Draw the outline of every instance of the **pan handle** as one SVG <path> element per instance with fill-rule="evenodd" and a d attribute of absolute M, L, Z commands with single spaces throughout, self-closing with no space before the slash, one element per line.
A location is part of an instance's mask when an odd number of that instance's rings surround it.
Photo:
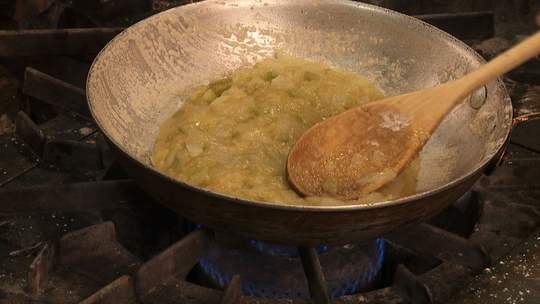
<path fill-rule="evenodd" d="M 531 92 L 512 102 L 513 108 L 513 116 L 512 131 L 516 125 L 522 122 L 533 120 L 540 120 L 540 86 L 535 92 Z"/>
<path fill-rule="evenodd" d="M 524 122 L 532 120 L 540 120 L 540 85 L 532 85 L 522 82 L 517 82 L 509 78 L 505 78 L 504 81 L 509 92 L 512 97 L 513 115 L 510 135 L 518 124 Z M 508 155 L 506 150 L 510 142 L 510 136 L 508 136 L 505 143 L 501 149 L 487 166 L 484 172 L 486 175 L 490 175 L 495 169 L 505 161 Z M 520 76 L 526 78 L 524 74 Z"/>
<path fill-rule="evenodd" d="M 527 121 L 540 119 L 540 85 L 538 85 L 538 75 L 540 74 L 540 70 L 534 70 L 532 71 L 513 71 L 509 73 L 508 77 L 503 77 L 504 82 L 507 89 L 512 100 L 513 112 L 512 131 L 518 123 Z"/>

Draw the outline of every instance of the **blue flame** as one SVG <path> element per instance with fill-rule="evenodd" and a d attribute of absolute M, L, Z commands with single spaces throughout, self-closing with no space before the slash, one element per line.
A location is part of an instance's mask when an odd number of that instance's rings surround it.
<path fill-rule="evenodd" d="M 358 290 L 362 288 L 374 278 L 382 267 L 384 258 L 385 244 L 383 237 L 375 240 L 378 250 L 378 255 L 376 265 L 367 269 L 364 274 L 356 278 L 353 282 L 339 285 L 328 286 L 332 298 L 339 297 L 349 294 L 353 294 Z M 211 255 L 200 260 L 200 265 L 209 276 L 213 278 L 215 283 L 224 288 L 229 284 L 234 273 L 228 271 L 221 268 Z M 274 291 L 268 291 L 263 288 L 256 290 L 252 284 L 242 281 L 243 288 L 241 292 L 245 295 L 249 295 L 254 297 L 277 298 L 299 299 L 304 298 L 308 299 L 310 294 L 303 294 L 299 292 L 286 291 L 281 293 Z M 299 254 L 296 246 L 288 246 L 272 245 L 257 241 L 251 239 L 250 243 L 256 249 L 264 253 L 281 256 L 287 258 L 298 258 Z M 332 247 L 328 246 L 315 247 L 318 255 L 327 251 Z"/>
<path fill-rule="evenodd" d="M 330 294 L 332 298 L 339 297 L 349 294 L 354 294 L 358 290 L 364 287 L 367 283 L 371 282 L 374 277 L 376 277 L 383 264 L 385 247 L 384 239 L 379 237 L 376 241 L 379 253 L 376 265 L 372 268 L 367 269 L 363 276 L 356 278 L 355 281 L 350 284 L 344 284 L 340 286 L 329 286 Z"/>
<path fill-rule="evenodd" d="M 250 244 L 256 249 L 261 252 L 274 256 L 279 256 L 287 258 L 299 258 L 299 254 L 297 246 L 291 246 L 270 244 L 254 240 L 250 240 Z M 317 254 L 321 254 L 329 250 L 332 246 L 319 246 L 315 247 Z"/>

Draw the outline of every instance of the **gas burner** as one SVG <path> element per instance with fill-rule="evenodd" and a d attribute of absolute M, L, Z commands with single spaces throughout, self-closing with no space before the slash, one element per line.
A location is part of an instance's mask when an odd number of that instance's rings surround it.
<path fill-rule="evenodd" d="M 280 256 L 286 258 L 299 258 L 300 254 L 297 247 L 295 246 L 280 245 L 272 244 L 260 241 L 250 240 L 251 247 L 259 251 L 267 254 L 273 256 Z M 315 246 L 315 250 L 317 254 L 323 253 L 331 249 L 331 246 Z"/>
<path fill-rule="evenodd" d="M 223 289 L 227 287 L 236 273 L 242 277 L 242 294 L 256 297 L 294 299 L 310 299 L 308 286 L 297 247 L 271 244 L 255 241 L 248 241 L 236 238 L 225 237 L 220 240 L 220 248 L 209 255 L 200 260 L 201 278 L 203 284 L 213 288 Z M 380 238 L 375 240 L 357 244 L 329 247 L 316 247 L 318 256 L 329 291 L 332 298 L 371 290 L 378 284 L 384 255 L 384 240 Z"/>

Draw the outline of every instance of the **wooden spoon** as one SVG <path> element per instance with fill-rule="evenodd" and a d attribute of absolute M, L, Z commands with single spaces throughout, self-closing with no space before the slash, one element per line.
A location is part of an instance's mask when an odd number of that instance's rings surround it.
<path fill-rule="evenodd" d="M 419 152 L 447 114 L 462 100 L 476 89 L 516 67 L 540 53 L 540 32 L 539 32 L 499 56 L 480 68 L 457 80 L 434 87 L 369 103 L 332 117 L 316 125 L 303 134 L 292 149 L 287 160 L 287 174 L 290 185 L 300 194 L 307 196 L 321 196 L 332 197 L 344 200 L 354 199 L 374 191 L 396 178 Z"/>

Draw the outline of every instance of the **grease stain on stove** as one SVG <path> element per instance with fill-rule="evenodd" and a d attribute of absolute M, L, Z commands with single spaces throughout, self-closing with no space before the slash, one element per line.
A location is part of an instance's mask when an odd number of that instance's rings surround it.
<path fill-rule="evenodd" d="M 540 230 L 537 230 L 532 236 L 526 239 L 512 250 L 509 254 L 499 261 L 495 263 L 491 268 L 486 268 L 483 274 L 474 279 L 471 284 L 461 296 L 456 299 L 456 303 L 468 304 L 517 303 L 537 303 L 540 292 L 540 284 L 537 283 L 540 279 L 540 269 L 537 257 L 540 256 Z"/>
<path fill-rule="evenodd" d="M 79 129 L 79 133 L 86 136 L 90 134 L 94 131 L 93 129 L 86 127 L 84 127 Z"/>

